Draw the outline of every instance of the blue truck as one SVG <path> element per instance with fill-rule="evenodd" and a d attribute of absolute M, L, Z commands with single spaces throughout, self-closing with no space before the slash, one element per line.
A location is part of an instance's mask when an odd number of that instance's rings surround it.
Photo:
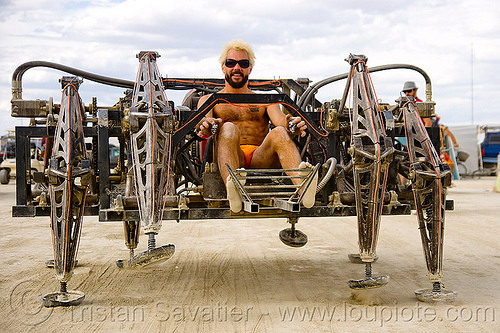
<path fill-rule="evenodd" d="M 500 126 L 498 127 L 484 127 L 485 132 L 485 136 L 483 141 L 481 144 L 481 150 L 483 166 L 484 169 L 488 169 L 490 168 L 495 169 L 496 165 L 498 161 L 498 157 L 497 157 L 500 152 Z"/>

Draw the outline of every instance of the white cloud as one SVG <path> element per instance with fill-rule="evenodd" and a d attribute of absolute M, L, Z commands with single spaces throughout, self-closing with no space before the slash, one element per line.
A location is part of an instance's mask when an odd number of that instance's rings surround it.
<path fill-rule="evenodd" d="M 500 123 L 500 117 L 491 105 L 498 105 L 500 84 L 495 71 L 500 62 L 499 8 L 494 0 L 432 0 L 405 2 L 394 0 L 361 2 L 314 0 L 255 0 L 251 2 L 215 0 L 155 1 L 134 0 L 116 1 L 99 0 L 87 1 L 41 1 L 18 0 L 0 2 L 0 108 L 6 117 L 0 128 L 0 133 L 20 122 L 7 116 L 10 112 L 10 79 L 15 68 L 24 62 L 37 59 L 60 63 L 103 75 L 134 80 L 138 63 L 135 55 L 141 50 L 156 50 L 163 56 L 157 61 L 162 75 L 173 77 L 222 77 L 217 60 L 223 42 L 240 37 L 252 43 L 257 54 L 257 63 L 253 73 L 254 78 L 287 78 L 308 77 L 315 81 L 348 71 L 348 65 L 344 60 L 351 52 L 368 55 L 368 67 L 392 63 L 409 63 L 423 68 L 431 77 L 434 89 L 433 98 L 443 122 L 453 124 L 470 123 L 472 85 L 471 70 L 471 44 L 474 48 L 474 120 L 479 123 Z M 58 82 L 61 72 L 43 69 L 31 69 L 24 76 L 24 98 L 45 99 L 52 95 L 57 102 L 60 88 Z M 414 79 L 423 87 L 424 83 L 420 75 L 410 71 L 398 70 L 393 72 L 373 73 L 373 79 L 379 98 L 392 104 L 405 80 Z M 120 89 L 84 82 L 80 90 L 86 104 L 93 95 L 106 104 L 113 103 L 122 96 Z M 326 88 L 320 96 L 326 100 L 340 97 L 345 81 Z M 178 92 L 167 92 L 179 104 Z"/>

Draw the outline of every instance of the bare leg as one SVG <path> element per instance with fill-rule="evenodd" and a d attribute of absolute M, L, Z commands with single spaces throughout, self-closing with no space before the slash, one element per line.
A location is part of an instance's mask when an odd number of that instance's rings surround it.
<path fill-rule="evenodd" d="M 271 130 L 262 143 L 255 151 L 250 166 L 252 168 L 278 168 L 280 167 L 284 169 L 298 169 L 301 162 L 300 154 L 295 144 L 289 134 L 284 127 L 279 126 Z M 301 183 L 300 179 L 291 179 L 297 185 Z"/>
<path fill-rule="evenodd" d="M 225 164 L 227 163 L 234 170 L 240 167 L 243 167 L 245 162 L 243 153 L 240 148 L 240 131 L 238 127 L 232 123 L 226 122 L 220 128 L 216 142 L 217 162 L 223 180 L 226 180 L 229 175 Z"/>
<path fill-rule="evenodd" d="M 220 128 L 216 146 L 218 167 L 222 178 L 225 181 L 227 196 L 230 206 L 232 212 L 239 212 L 242 208 L 242 199 L 235 185 L 232 181 L 227 170 L 226 163 L 234 170 L 245 165 L 244 155 L 240 148 L 240 128 L 229 122 L 223 124 Z"/>

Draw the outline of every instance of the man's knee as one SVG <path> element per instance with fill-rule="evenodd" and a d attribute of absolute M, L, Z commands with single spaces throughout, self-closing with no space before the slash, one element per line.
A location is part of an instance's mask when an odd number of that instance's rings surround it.
<path fill-rule="evenodd" d="M 230 140 L 239 140 L 240 135 L 240 131 L 238 127 L 232 123 L 230 122 L 226 122 L 221 125 L 220 124 L 219 133 L 219 139 Z"/>
<path fill-rule="evenodd" d="M 276 126 L 278 127 L 273 128 L 269 133 L 273 142 L 280 143 L 293 143 L 292 139 L 289 133 L 285 127 L 281 126 Z"/>

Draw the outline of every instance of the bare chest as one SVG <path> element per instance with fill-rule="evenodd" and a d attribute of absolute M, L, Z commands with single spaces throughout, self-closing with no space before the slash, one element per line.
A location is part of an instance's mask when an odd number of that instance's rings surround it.
<path fill-rule="evenodd" d="M 214 110 L 215 117 L 221 118 L 225 122 L 233 122 L 237 123 L 242 122 L 260 124 L 267 124 L 269 121 L 266 111 L 266 107 L 256 105 L 238 106 L 227 104 L 219 104 Z"/>

